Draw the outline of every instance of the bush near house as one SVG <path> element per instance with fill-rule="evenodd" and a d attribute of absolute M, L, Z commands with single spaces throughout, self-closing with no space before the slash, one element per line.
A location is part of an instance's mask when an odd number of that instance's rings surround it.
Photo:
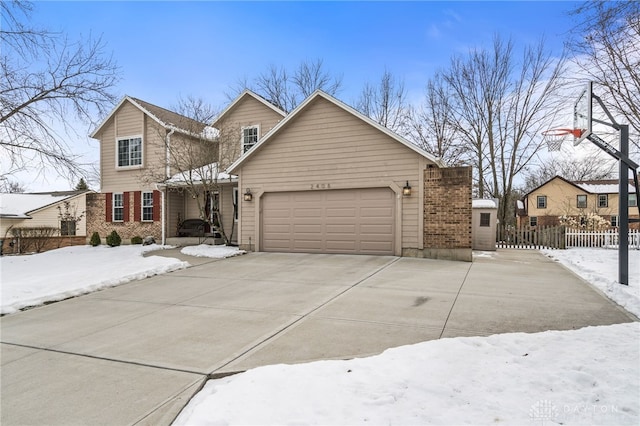
<path fill-rule="evenodd" d="M 39 253 L 50 243 L 59 232 L 58 228 L 47 226 L 43 226 L 39 227 L 20 227 L 11 229 L 11 234 L 17 247 L 14 247 L 15 252 L 22 253 L 34 252 Z"/>
<path fill-rule="evenodd" d="M 99 246 L 101 243 L 101 238 L 98 232 L 94 232 L 91 237 L 90 240 L 90 245 L 94 247 Z"/>
<path fill-rule="evenodd" d="M 142 244 L 143 242 L 143 241 L 142 237 L 138 236 L 135 236 L 131 238 L 131 244 Z"/>
<path fill-rule="evenodd" d="M 106 240 L 107 244 L 111 247 L 120 246 L 122 241 L 120 236 L 114 229 L 106 238 Z"/>

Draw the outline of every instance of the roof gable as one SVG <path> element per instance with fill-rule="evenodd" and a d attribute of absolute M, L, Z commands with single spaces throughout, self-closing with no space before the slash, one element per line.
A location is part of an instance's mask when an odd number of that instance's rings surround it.
<path fill-rule="evenodd" d="M 87 190 L 88 191 L 74 192 L 31 193 L 6 193 L 0 194 L 0 217 L 6 218 L 23 219 L 29 218 L 31 214 L 50 206 L 66 201 L 93 191 Z"/>
<path fill-rule="evenodd" d="M 252 157 L 277 134 L 284 128 L 290 124 L 301 112 L 306 110 L 311 103 L 318 98 L 322 98 L 326 100 L 369 125 L 385 134 L 394 140 L 433 162 L 442 167 L 443 165 L 439 159 L 423 150 L 409 141 L 385 127 L 381 125 L 349 106 L 324 92 L 320 90 L 317 90 L 306 99 L 272 129 L 250 150 L 233 163 L 227 170 L 232 173 L 245 162 Z"/>
<path fill-rule="evenodd" d="M 248 97 L 251 97 L 283 117 L 287 116 L 286 112 L 283 111 L 262 97 L 251 91 L 246 88 L 241 94 L 216 117 L 213 121 L 211 125 L 215 127 L 221 120 L 239 105 Z"/>
<path fill-rule="evenodd" d="M 98 126 L 89 136 L 95 138 L 100 131 L 113 116 L 115 116 L 124 103 L 127 102 L 134 106 L 161 126 L 170 129 L 174 129 L 182 133 L 191 135 L 200 134 L 208 127 L 204 124 L 185 116 L 136 98 L 126 95 L 111 112 Z"/>
<path fill-rule="evenodd" d="M 552 178 L 541 184 L 524 195 L 523 199 L 528 197 L 529 195 L 557 179 L 581 191 L 585 191 L 584 190 L 574 183 L 562 177 L 562 176 L 557 175 Z"/>

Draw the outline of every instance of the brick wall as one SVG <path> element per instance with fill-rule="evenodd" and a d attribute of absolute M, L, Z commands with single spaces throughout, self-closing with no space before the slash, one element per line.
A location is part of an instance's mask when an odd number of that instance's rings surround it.
<path fill-rule="evenodd" d="M 85 245 L 88 239 L 84 236 L 53 236 L 45 239 L 44 244 L 40 251 L 42 252 L 63 247 L 78 245 Z M 2 240 L 2 254 L 6 255 L 9 254 L 16 254 L 20 252 L 20 248 L 18 247 L 19 241 L 8 236 L 8 237 Z M 28 241 L 24 241 L 23 244 L 23 252 L 33 252 L 33 245 L 30 245 Z"/>
<path fill-rule="evenodd" d="M 425 257 L 443 259 L 472 261 L 472 167 L 457 167 L 455 168 L 429 168 L 424 171 L 424 248 L 423 253 Z"/>
<path fill-rule="evenodd" d="M 104 245 L 107 234 L 108 235 L 114 230 L 120 235 L 123 244 L 129 244 L 132 237 L 139 236 L 143 238 L 147 236 L 153 236 L 159 244 L 161 241 L 161 221 L 146 222 L 135 221 L 133 196 L 133 192 L 124 192 L 125 197 L 130 197 L 130 202 L 128 202 L 128 212 L 125 212 L 129 220 L 125 222 L 106 222 L 106 194 L 97 193 L 91 194 L 87 194 L 86 217 L 87 223 L 87 238 L 89 239 L 94 232 L 98 232 Z"/>

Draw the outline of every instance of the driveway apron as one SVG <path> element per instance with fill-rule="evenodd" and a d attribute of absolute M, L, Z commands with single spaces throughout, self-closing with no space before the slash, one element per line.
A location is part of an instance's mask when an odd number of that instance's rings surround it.
<path fill-rule="evenodd" d="M 575 329 L 591 325 L 606 325 L 637 320 L 565 268 L 535 251 L 502 250 L 494 253 L 479 252 L 471 263 L 396 257 L 258 253 L 222 260 L 188 259 L 194 267 L 1 317 L 1 385 L 0 424 L 5 425 L 47 424 L 52 425 L 90 424 L 95 425 L 169 424 L 207 379 L 274 363 L 295 363 L 326 359 L 343 359 L 378 354 L 387 348 L 447 337 Z M 160 255 L 182 257 L 177 251 L 162 251 Z"/>

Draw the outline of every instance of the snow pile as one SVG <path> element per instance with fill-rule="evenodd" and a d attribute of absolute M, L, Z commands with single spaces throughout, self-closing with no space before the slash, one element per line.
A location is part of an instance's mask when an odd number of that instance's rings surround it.
<path fill-rule="evenodd" d="M 0 313 L 5 314 L 12 313 L 20 309 L 87 293 L 101 289 L 188 267 L 188 263 L 177 259 L 157 256 L 143 257 L 143 253 L 164 248 L 157 245 L 142 246 L 137 245 L 115 247 L 101 246 L 96 247 L 86 246 L 73 246 L 32 255 L 12 256 L 0 257 L 1 274 L 2 282 L 0 296 Z"/>
<path fill-rule="evenodd" d="M 181 249 L 182 254 L 198 257 L 204 257 L 221 259 L 239 255 L 246 254 L 246 251 L 237 249 L 239 248 L 221 245 L 215 245 L 202 244 L 195 246 L 188 246 Z"/>
<path fill-rule="evenodd" d="M 640 324 L 631 323 L 610 326 L 590 327 L 574 331 L 552 331 L 534 334 L 515 333 L 481 337 L 444 339 L 391 349 L 378 356 L 346 361 L 323 361 L 297 365 L 277 365 L 258 368 L 245 373 L 209 382 L 191 401 L 176 420 L 175 425 L 252 424 L 529 424 L 639 424 L 640 385 L 638 380 Z"/>
<path fill-rule="evenodd" d="M 573 248 L 568 250 L 541 250 L 545 255 L 560 262 L 582 278 L 600 290 L 609 298 L 636 316 L 640 316 L 640 250 L 629 250 L 629 286 L 618 284 L 618 250 L 591 248 Z"/>

